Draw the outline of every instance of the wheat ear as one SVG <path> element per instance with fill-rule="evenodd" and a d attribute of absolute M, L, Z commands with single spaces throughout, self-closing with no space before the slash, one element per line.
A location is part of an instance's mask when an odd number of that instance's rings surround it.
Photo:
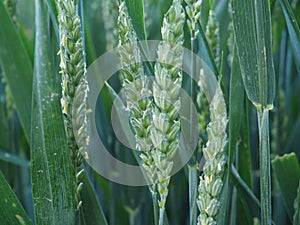
<path fill-rule="evenodd" d="M 151 128 L 151 137 L 154 148 L 153 153 L 154 161 L 157 168 L 158 184 L 157 188 L 160 196 L 159 202 L 160 214 L 160 219 L 159 224 L 163 224 L 163 218 L 168 191 L 170 176 L 173 165 L 172 159 L 174 155 L 179 147 L 179 135 L 180 125 L 179 110 L 181 105 L 179 97 L 179 93 L 182 81 L 182 73 L 181 69 L 183 56 L 183 50 L 182 46 L 183 42 L 183 26 L 185 21 L 185 17 L 180 0 L 174 0 L 170 8 L 163 19 L 163 25 L 161 31 L 163 42 L 158 46 L 157 55 L 157 62 L 155 65 L 155 77 L 153 85 L 153 93 L 154 103 L 152 115 L 153 124 Z"/>
<path fill-rule="evenodd" d="M 127 108 L 130 114 L 130 123 L 134 129 L 136 144 L 136 148 L 141 152 L 140 157 L 143 162 L 143 167 L 146 173 L 147 178 L 152 185 L 149 186 L 151 193 L 155 195 L 156 173 L 156 169 L 153 160 L 151 149 L 152 143 L 150 137 L 151 109 L 151 92 L 149 88 L 149 82 L 144 72 L 139 49 L 137 42 L 137 36 L 132 25 L 132 23 L 127 10 L 125 2 L 121 2 L 119 9 L 119 16 L 118 20 L 119 30 L 119 35 L 120 57 L 122 65 L 121 77 L 122 83 L 126 96 Z"/>
<path fill-rule="evenodd" d="M 216 65 L 219 66 L 220 64 L 220 41 L 219 32 L 219 23 L 216 18 L 215 13 L 211 8 L 209 11 L 209 15 L 205 33 L 208 42 L 210 46 L 212 54 L 215 60 Z"/>
<path fill-rule="evenodd" d="M 62 112 L 64 115 L 64 122 L 68 140 L 68 146 L 71 152 L 71 156 L 73 164 L 73 174 L 75 178 L 74 183 L 76 190 L 75 197 L 77 208 L 78 210 L 82 203 L 79 199 L 79 194 L 83 184 L 80 180 L 83 170 L 79 170 L 82 163 L 82 152 L 87 158 L 88 156 L 84 148 L 88 145 L 87 124 L 87 116 L 86 118 L 87 107 L 86 102 L 88 89 L 86 75 L 86 65 L 83 45 L 81 21 L 76 8 L 77 3 L 72 0 L 57 0 L 57 6 L 59 13 L 58 17 L 60 33 L 60 49 L 58 54 L 60 55 L 60 65 L 62 77 L 62 100 L 61 98 Z M 75 134 L 77 138 L 75 139 Z"/>
<path fill-rule="evenodd" d="M 226 162 L 224 149 L 226 144 L 226 140 L 227 136 L 226 131 L 227 120 L 226 107 L 222 92 L 220 87 L 218 86 L 215 94 L 210 104 L 210 118 L 211 120 L 207 128 L 208 140 L 206 146 L 203 150 L 203 154 L 206 161 L 203 169 L 203 173 L 200 177 L 200 181 L 198 189 L 199 193 L 197 203 L 200 213 L 198 217 L 198 225 L 216 225 L 216 218 L 218 211 L 220 207 L 220 195 L 223 185 L 223 181 L 224 169 Z"/>

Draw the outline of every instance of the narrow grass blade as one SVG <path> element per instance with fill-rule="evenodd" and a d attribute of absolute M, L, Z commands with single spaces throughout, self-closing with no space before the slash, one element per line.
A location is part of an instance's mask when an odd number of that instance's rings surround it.
<path fill-rule="evenodd" d="M 49 31 L 47 14 L 42 0 L 35 0 L 36 22 L 35 66 L 33 89 L 33 93 L 31 135 L 30 148 L 31 146 L 31 166 L 32 188 L 34 200 L 36 225 L 47 224 L 55 225 L 74 224 L 75 215 L 74 210 L 74 192 L 74 178 L 71 177 L 72 169 L 70 154 L 67 146 L 59 100 L 60 86 L 52 69 L 49 46 L 50 46 L 48 31 Z"/>
<path fill-rule="evenodd" d="M 0 160 L 12 163 L 12 164 L 20 166 L 27 168 L 29 168 L 30 163 L 29 162 L 29 161 L 25 159 L 20 157 L 20 156 L 13 154 L 0 150 Z"/>
<path fill-rule="evenodd" d="M 31 225 L 33 224 L 30 220 L 28 216 L 22 206 L 11 188 L 8 184 L 1 171 L 0 172 L 0 212 L 1 224 L 18 225 Z"/>
<path fill-rule="evenodd" d="M 97 197 L 90 180 L 87 175 L 85 172 L 82 180 L 84 185 L 81 194 L 80 194 L 83 202 L 82 211 L 83 215 L 82 216 L 82 220 L 85 222 L 82 224 L 90 225 L 88 224 L 99 225 L 108 225 L 102 208 L 99 202 Z"/>
<path fill-rule="evenodd" d="M 57 40 L 59 40 L 59 28 L 57 20 L 57 12 L 55 4 L 55 1 L 53 0 L 44 0 L 47 6 L 49 15 L 51 19 L 52 25 L 53 23 L 54 30 Z"/>
<path fill-rule="evenodd" d="M 200 33 L 198 40 L 199 38 L 198 46 L 199 44 L 199 50 L 197 54 L 198 56 L 204 60 L 204 61 L 214 73 L 216 75 L 220 74 L 219 73 L 216 65 L 211 52 L 210 49 L 209 45 L 204 32 L 202 28 L 200 23 L 198 23 L 199 31 L 199 35 Z"/>
<path fill-rule="evenodd" d="M 120 97 L 110 85 L 106 82 L 105 83 L 106 87 L 107 87 L 110 94 L 113 99 L 116 109 L 116 115 L 118 116 L 120 124 L 120 127 L 122 127 L 122 129 L 119 134 L 121 136 L 126 138 L 122 141 L 126 141 L 127 146 L 132 147 L 130 148 L 135 149 L 135 139 L 134 134 L 133 136 L 131 132 L 124 132 L 131 129 L 129 123 L 126 122 L 129 121 L 129 116 L 127 110 L 126 112 L 126 107 Z M 140 160 L 138 151 L 134 151 L 136 160 L 139 162 Z M 126 118 L 127 116 L 128 120 L 120 119 L 122 118 Z"/>
<path fill-rule="evenodd" d="M 33 71 L 32 64 L 29 57 L 23 42 L 20 36 L 17 32 L 15 26 L 11 20 L 3 4 L 3 1 L 0 1 L 0 19 L 1 23 L 0 30 L 0 63 L 5 75 L 5 78 L 11 90 L 13 100 L 14 100 L 20 121 L 26 137 L 29 142 L 30 131 L 31 109 L 31 104 L 32 82 Z"/>
<path fill-rule="evenodd" d="M 231 166 L 232 161 L 235 154 L 237 139 L 240 133 L 240 130 L 243 114 L 242 112 L 244 111 L 243 107 L 244 103 L 244 88 L 242 78 L 239 61 L 236 51 L 235 50 L 234 54 L 230 79 L 230 85 L 229 108 L 229 118 L 234 118 L 234 120 L 231 119 L 229 122 L 229 136 L 228 140 L 229 148 L 228 155 L 229 159 L 228 168 L 232 167 Z"/>
<path fill-rule="evenodd" d="M 241 128 L 241 132 L 240 136 L 241 140 L 238 146 L 238 155 L 237 159 L 238 161 L 238 171 L 241 177 L 250 188 L 252 187 L 252 183 L 251 152 L 250 143 L 249 120 L 249 115 L 248 104 L 249 100 L 244 96 L 244 109 L 243 120 Z M 236 224 L 252 224 L 252 220 L 250 215 L 250 211 L 248 205 L 244 203 L 246 203 L 242 190 L 238 189 L 237 194 L 237 213 L 236 220 L 237 218 Z"/>
<path fill-rule="evenodd" d="M 299 25 L 293 13 L 290 3 L 286 0 L 280 0 L 280 4 L 285 18 L 289 34 L 290 39 L 291 41 L 291 45 L 293 52 L 298 72 L 300 75 L 300 32 Z"/>
<path fill-rule="evenodd" d="M 252 191 L 250 187 L 247 184 L 240 176 L 235 167 L 232 164 L 231 169 L 231 171 L 230 172 L 235 185 L 236 185 L 236 187 L 245 192 L 257 207 L 260 208 L 261 206 L 260 202 Z"/>
<path fill-rule="evenodd" d="M 128 10 L 130 17 L 131 17 L 133 26 L 140 41 L 141 40 L 146 40 L 147 37 L 145 28 L 144 17 L 144 5 L 143 0 L 125 0 Z"/>
<path fill-rule="evenodd" d="M 271 39 L 271 22 L 269 5 L 269 1 L 265 1 L 251 0 L 247 1 L 241 0 L 233 0 L 232 3 L 234 28 L 238 53 L 240 62 L 243 80 L 248 97 L 256 107 L 266 108 L 273 104 L 275 89 L 275 80 L 272 56 Z"/>
<path fill-rule="evenodd" d="M 288 214 L 291 221 L 293 220 L 294 208 L 293 206 L 294 202 L 295 197 L 296 199 L 297 194 L 297 190 L 300 178 L 300 166 L 298 162 L 297 157 L 294 152 L 280 157 L 276 157 L 272 162 L 272 166 L 274 173 L 275 178 L 277 179 L 278 183 L 280 189 L 284 204 Z"/>

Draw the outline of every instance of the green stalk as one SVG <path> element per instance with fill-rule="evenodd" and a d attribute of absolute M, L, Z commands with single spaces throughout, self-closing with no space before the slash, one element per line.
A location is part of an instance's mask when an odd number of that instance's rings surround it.
<path fill-rule="evenodd" d="M 164 220 L 165 208 L 160 208 L 159 213 L 159 225 L 164 225 Z"/>
<path fill-rule="evenodd" d="M 194 83 L 196 71 L 195 56 L 197 44 L 197 39 L 199 31 L 197 30 L 196 24 L 200 17 L 201 1 L 197 1 L 185 0 L 186 4 L 185 10 L 188 17 L 187 22 L 190 34 L 190 50 L 191 48 L 190 61 L 191 74 L 190 81 L 190 95 L 191 99 L 194 100 L 196 87 L 194 87 Z M 188 171 L 189 199 L 189 225 L 195 225 L 197 222 L 197 210 L 196 201 L 197 197 L 198 175 L 198 164 L 193 161 L 189 163 L 188 167 Z M 193 135 L 195 131 L 193 126 L 196 122 L 193 114 L 193 105 L 194 107 L 193 101 L 190 103 L 190 112 L 189 116 L 190 124 L 190 133 L 189 148 L 191 148 L 194 140 Z M 199 150 L 203 146 L 199 146 Z"/>
<path fill-rule="evenodd" d="M 262 111 L 258 110 L 259 137 L 259 146 L 260 168 L 260 179 L 261 201 L 261 225 L 271 225 L 272 221 L 271 208 L 271 185 L 270 162 L 270 153 L 269 130 L 269 110 L 264 110 Z"/>
<path fill-rule="evenodd" d="M 197 220 L 197 208 L 195 199 L 193 197 L 197 195 L 192 193 L 197 192 L 197 178 L 198 180 L 197 171 L 197 166 L 191 165 L 188 166 L 189 176 L 189 200 L 190 208 L 189 212 L 190 220 L 190 225 L 192 225 L 196 224 Z M 191 44 L 191 67 L 190 88 L 190 96 L 192 100 L 194 100 L 194 93 L 195 93 L 194 82 L 196 72 L 195 63 L 195 57 L 196 43 L 195 30 L 190 30 Z M 194 115 L 193 112 L 194 102 L 195 101 L 191 101 L 190 106 L 190 136 L 189 147 L 190 149 L 193 145 L 193 140 L 194 142 L 193 134 L 195 131 L 193 125 L 196 124 L 196 121 L 193 115 Z"/>
<path fill-rule="evenodd" d="M 158 209 L 157 200 L 158 202 L 157 197 L 157 193 L 155 192 L 156 193 L 152 193 L 153 209 L 154 217 L 154 221 L 155 225 L 158 225 Z"/>
<path fill-rule="evenodd" d="M 130 225 L 134 225 L 135 224 L 135 220 L 136 214 L 132 212 L 129 214 L 129 219 Z"/>
<path fill-rule="evenodd" d="M 197 221 L 197 207 L 196 203 L 197 195 L 198 177 L 198 164 L 196 164 L 193 166 L 189 165 L 188 167 L 189 175 L 189 212 L 190 220 L 189 224 L 192 225 L 196 225 Z"/>
<path fill-rule="evenodd" d="M 196 37 L 194 37 L 195 30 L 190 30 L 191 40 L 191 68 L 190 87 L 190 96 L 192 100 L 194 100 L 194 95 L 195 91 L 194 88 L 194 84 L 193 80 L 195 79 L 196 70 L 195 65 L 195 56 L 194 52 L 195 52 L 196 41 Z M 193 144 L 193 134 L 194 132 L 193 125 L 196 124 L 195 118 L 193 116 L 193 109 L 194 105 L 193 101 L 191 101 L 190 106 L 190 140 L 189 147 L 191 148 Z"/>

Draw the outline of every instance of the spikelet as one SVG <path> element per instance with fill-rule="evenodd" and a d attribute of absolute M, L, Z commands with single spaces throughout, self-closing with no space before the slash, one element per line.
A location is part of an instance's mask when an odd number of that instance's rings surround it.
<path fill-rule="evenodd" d="M 196 27 L 196 25 L 200 18 L 200 10 L 202 2 L 202 0 L 195 0 L 197 1 L 189 0 L 185 0 L 186 4 L 186 12 L 188 16 L 189 19 L 187 21 L 188 27 L 192 34 L 191 39 L 194 40 L 196 39 L 199 33 L 199 31 Z"/>
<path fill-rule="evenodd" d="M 223 185 L 223 179 L 225 163 L 226 163 L 225 156 L 224 147 L 225 149 L 227 135 L 226 134 L 226 128 L 227 120 L 226 107 L 222 92 L 220 87 L 218 85 L 215 95 L 210 103 L 211 120 L 207 127 L 208 139 L 206 146 L 203 150 L 203 154 L 206 161 L 203 169 L 203 173 L 200 177 L 200 181 L 198 189 L 199 190 L 197 203 L 200 213 L 198 217 L 198 225 L 205 225 L 207 224 L 216 225 L 216 218 L 220 205 L 220 195 Z"/>
<path fill-rule="evenodd" d="M 106 50 L 110 50 L 116 47 L 117 45 L 117 37 L 118 35 L 117 26 L 118 10 L 119 4 L 118 0 L 103 0 L 102 3 L 102 16 L 105 30 L 106 46 Z"/>
<path fill-rule="evenodd" d="M 137 44 L 137 36 L 132 25 L 131 20 L 129 17 L 125 2 L 121 2 L 119 9 L 118 26 L 119 24 L 119 35 L 120 57 L 122 66 L 121 77 L 123 87 L 126 95 L 127 109 L 130 114 L 130 123 L 134 130 L 137 149 L 142 152 L 140 156 L 143 162 L 143 167 L 146 173 L 148 179 L 153 185 L 149 186 L 151 193 L 155 195 L 156 171 L 152 156 L 152 152 L 150 152 L 152 144 L 150 137 L 151 109 L 151 93 L 148 80 L 144 73 L 143 66 L 141 61 L 139 48 Z"/>
<path fill-rule="evenodd" d="M 220 64 L 220 46 L 219 27 L 219 23 L 216 18 L 214 11 L 212 10 L 213 9 L 209 10 L 209 15 L 205 33 L 208 42 L 210 47 L 217 66 L 221 65 Z"/>
<path fill-rule="evenodd" d="M 206 137 L 207 135 L 206 130 L 207 124 L 209 120 L 209 104 L 206 97 L 205 96 L 204 92 L 201 89 L 200 80 L 198 83 L 199 90 L 197 94 L 197 98 L 196 101 L 198 109 L 197 114 L 199 127 L 199 131 L 201 135 L 199 136 L 198 147 L 198 152 L 201 152 L 204 144 L 206 143 Z M 201 68 L 200 73 L 200 78 L 202 75 L 203 71 Z"/>
<path fill-rule="evenodd" d="M 81 21 L 76 9 L 76 5 L 75 1 L 69 0 L 57 0 L 57 7 L 59 11 L 58 20 L 59 20 L 60 36 L 60 49 L 58 54 L 60 55 L 60 65 L 62 77 L 62 97 L 61 102 L 69 148 L 71 152 L 71 156 L 73 164 L 73 174 L 75 179 L 74 184 L 76 188 L 75 198 L 78 210 L 82 203 L 79 199 L 79 193 L 82 187 L 82 183 L 80 181 L 80 175 L 83 171 L 78 171 L 82 161 L 82 152 L 86 155 L 85 148 L 88 144 L 87 125 L 87 116 L 86 118 L 87 107 L 86 102 L 88 89 L 86 75 L 86 66 L 83 46 L 82 35 Z M 77 137 L 75 141 L 75 136 Z"/>
<path fill-rule="evenodd" d="M 157 168 L 158 184 L 158 190 L 160 197 L 159 202 L 159 206 L 161 210 L 160 217 L 160 225 L 162 222 L 162 218 L 168 193 L 168 187 L 173 163 L 172 159 L 179 147 L 179 132 L 180 128 L 179 111 L 181 104 L 179 97 L 179 93 L 182 81 L 182 73 L 181 69 L 183 56 L 183 50 L 182 46 L 183 42 L 183 26 L 185 21 L 185 17 L 180 0 L 173 0 L 173 3 L 163 19 L 163 25 L 161 31 L 163 42 L 158 46 L 157 55 L 157 62 L 155 65 L 155 77 L 153 85 L 153 96 L 155 105 L 153 107 L 152 116 L 153 124 L 151 128 L 151 138 L 154 146 L 153 153 L 154 161 Z"/>

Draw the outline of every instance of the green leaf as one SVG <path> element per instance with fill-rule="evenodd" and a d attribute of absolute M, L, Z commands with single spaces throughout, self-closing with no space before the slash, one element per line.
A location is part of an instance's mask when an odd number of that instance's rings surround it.
<path fill-rule="evenodd" d="M 248 1 L 242 0 L 232 0 L 233 15 L 234 29 L 236 37 L 236 42 L 241 68 L 243 80 L 247 95 L 254 105 L 259 108 L 271 108 L 274 99 L 275 89 L 275 79 L 271 43 L 271 23 L 269 1 L 249 0 Z"/>
<path fill-rule="evenodd" d="M 259 208 L 261 207 L 260 204 L 259 200 L 257 198 L 245 181 L 241 178 L 239 174 L 233 165 L 231 167 L 231 171 L 230 171 L 232 178 L 233 181 L 235 186 L 241 190 L 245 192 L 245 194 L 247 194 L 253 203 Z"/>
<path fill-rule="evenodd" d="M 12 163 L 13 164 L 28 168 L 29 168 L 29 161 L 25 159 L 20 157 L 20 156 L 3 151 L 0 150 L 0 160 L 1 160 Z"/>
<path fill-rule="evenodd" d="M 280 0 L 280 4 L 285 18 L 289 34 L 290 39 L 291 41 L 291 45 L 295 60 L 295 61 L 299 75 L 300 73 L 300 31 L 299 26 L 291 8 L 290 3 L 286 0 Z"/>
<path fill-rule="evenodd" d="M 297 190 L 300 178 L 300 166 L 298 162 L 297 157 L 294 152 L 280 157 L 277 156 L 272 162 L 272 165 L 275 177 L 277 179 L 281 194 L 283 198 L 284 205 L 286 209 L 290 219 L 292 221 L 294 211 L 293 204 L 297 194 Z"/>
<path fill-rule="evenodd" d="M 1 171 L 0 172 L 0 212 L 1 224 L 18 225 L 32 225 L 32 223 L 16 196 L 4 177 Z"/>
<path fill-rule="evenodd" d="M 86 173 L 85 172 L 82 181 L 84 185 L 83 184 L 83 189 L 80 195 L 83 203 L 82 210 L 83 214 L 83 218 L 81 219 L 85 222 L 82 224 L 87 224 L 87 225 L 91 224 L 96 225 L 108 225 L 102 208 L 99 202 L 95 192 L 89 179 Z"/>
<path fill-rule="evenodd" d="M 233 120 L 229 120 L 229 121 L 228 156 L 229 160 L 227 166 L 227 171 L 230 171 L 230 169 L 235 152 L 237 140 L 239 134 L 241 123 L 243 107 L 243 98 L 244 92 L 239 63 L 237 55 L 234 49 L 234 56 L 232 64 L 230 80 L 230 85 L 229 108 L 229 118 L 236 118 Z M 222 204 L 219 213 L 219 218 L 218 224 L 225 224 L 226 222 L 227 209 L 229 197 L 229 194 L 224 196 L 224 204 Z M 229 193 L 229 191 L 228 191 L 230 183 L 229 184 L 230 173 L 227 172 L 225 177 L 226 181 L 224 184 L 224 192 Z"/>
<path fill-rule="evenodd" d="M 60 88 L 52 69 L 50 54 L 50 43 L 48 33 L 48 15 L 43 4 L 43 0 L 35 0 L 36 22 L 35 64 L 35 68 L 33 88 L 32 118 L 30 148 L 31 146 L 31 166 L 32 188 L 33 193 L 36 224 L 51 224 L 55 225 L 74 224 L 75 215 L 74 196 L 75 192 L 74 187 L 74 179 L 72 176 L 72 167 L 70 154 L 67 145 L 60 104 Z"/>
<path fill-rule="evenodd" d="M 220 74 L 219 73 L 215 63 L 214 59 L 210 50 L 210 48 L 204 32 L 202 28 L 200 23 L 198 23 L 199 33 L 200 34 L 198 40 L 199 49 L 197 53 L 198 56 L 204 60 L 204 61 L 214 73 L 216 75 Z"/>
<path fill-rule="evenodd" d="M 10 88 L 12 95 L 20 120 L 22 126 L 27 140 L 29 140 L 30 129 L 31 111 L 32 78 L 33 72 L 32 65 L 24 44 L 21 39 L 3 4 L 3 1 L 0 1 L 0 19 L 1 23 L 0 30 L 0 63 L 4 72 L 6 81 Z"/>
<path fill-rule="evenodd" d="M 255 0 L 243 1 L 245 0 L 233 0 L 232 3 L 234 28 L 238 53 L 243 80 L 246 92 L 248 97 L 256 107 L 258 111 L 259 139 L 260 173 L 261 214 L 261 221 L 262 225 L 267 225 L 271 224 L 272 215 L 271 204 L 271 185 L 270 162 L 269 129 L 269 110 L 273 108 L 273 104 L 275 92 L 275 78 L 272 54 L 271 31 L 271 25 L 270 6 L 269 1 Z"/>
<path fill-rule="evenodd" d="M 236 52 L 236 48 L 235 47 L 230 80 L 230 85 L 229 108 L 229 118 L 234 118 L 234 120 L 229 120 L 229 136 L 228 140 L 229 146 L 229 153 L 228 151 L 229 161 L 228 168 L 232 167 L 231 166 L 231 163 L 235 154 L 236 145 L 238 136 L 239 136 L 242 119 L 243 114 L 240 112 L 243 112 L 244 90 L 243 84 L 240 67 L 239 60 Z"/>
<path fill-rule="evenodd" d="M 242 124 L 240 136 L 241 139 L 238 148 L 238 171 L 240 175 L 241 179 L 243 179 L 248 186 L 248 187 L 252 187 L 252 177 L 251 170 L 252 172 L 251 163 L 251 157 L 250 138 L 249 125 L 248 104 L 249 100 L 244 95 L 244 107 L 243 111 L 244 111 Z M 237 197 L 238 195 L 237 204 L 237 215 L 236 219 L 237 219 L 236 223 L 239 224 L 252 224 L 252 220 L 250 216 L 250 211 L 248 205 L 245 204 L 245 199 L 242 190 L 238 189 Z"/>
<path fill-rule="evenodd" d="M 132 20 L 132 23 L 137 35 L 139 40 L 146 40 L 147 38 L 145 27 L 144 18 L 144 5 L 143 0 L 125 0 L 128 11 L 130 16 Z"/>
<path fill-rule="evenodd" d="M 55 34 L 57 38 L 58 41 L 59 39 L 59 28 L 57 18 L 57 13 L 58 15 L 56 8 L 55 1 L 53 0 L 45 0 L 45 2 L 47 6 L 49 15 L 51 19 L 51 21 L 53 25 Z"/>
<path fill-rule="evenodd" d="M 230 120 L 229 121 L 228 155 L 229 159 L 228 166 L 228 170 L 229 172 L 238 146 L 238 137 L 245 129 L 241 130 L 242 120 L 246 114 L 246 119 L 243 120 L 248 124 L 248 112 L 244 108 L 244 90 L 242 78 L 238 56 L 235 47 L 234 52 L 233 60 L 231 68 L 230 84 L 229 103 L 229 118 L 235 118 Z M 236 218 L 238 222 L 240 218 L 248 217 L 249 211 L 246 206 L 244 198 L 242 196 L 241 190 L 238 189 L 237 194 L 237 211 Z M 248 163 L 244 165 L 240 160 L 246 161 L 249 160 L 250 155 L 250 151 L 249 146 L 240 146 L 238 154 L 238 165 L 242 164 L 241 169 L 244 173 L 243 166 L 244 166 L 245 170 L 252 169 L 248 167 Z M 223 204 L 221 210 L 224 218 L 227 213 L 227 204 Z M 227 173 L 227 180 L 229 181 L 230 173 Z M 246 139 L 241 144 L 248 143 Z M 247 220 L 241 221 L 246 224 Z M 225 182 L 228 186 L 229 182 Z M 230 187 L 225 187 L 226 190 Z M 226 201 L 227 203 L 228 199 L 228 195 Z M 241 178 L 244 179 L 244 177 Z"/>

